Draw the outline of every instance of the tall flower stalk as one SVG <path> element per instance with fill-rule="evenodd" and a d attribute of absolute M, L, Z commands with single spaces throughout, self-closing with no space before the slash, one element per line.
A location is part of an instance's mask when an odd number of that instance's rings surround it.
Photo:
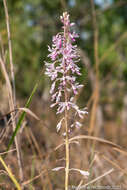
<path fill-rule="evenodd" d="M 77 128 L 81 127 L 81 123 L 77 121 L 79 118 L 83 118 L 84 114 L 88 113 L 85 108 L 81 110 L 74 102 L 74 96 L 78 94 L 78 90 L 84 85 L 80 85 L 76 80 L 76 75 L 81 75 L 80 70 L 80 69 L 76 63 L 79 62 L 80 58 L 79 53 L 78 55 L 77 45 L 74 45 L 74 43 L 78 37 L 78 34 L 71 30 L 74 24 L 75 23 L 71 23 L 69 18 L 69 14 L 66 12 L 64 12 L 60 19 L 63 25 L 62 29 L 64 30 L 55 36 L 53 36 L 52 43 L 53 41 L 52 47 L 48 46 L 49 55 L 48 56 L 51 60 L 51 62 L 45 62 L 46 67 L 46 71 L 45 74 L 47 74 L 51 79 L 52 83 L 50 91 L 51 97 L 52 102 L 53 100 L 53 104 L 51 104 L 51 107 L 57 106 L 57 114 L 60 114 L 64 112 L 64 115 L 57 125 L 56 129 L 58 133 L 63 125 L 65 127 L 64 131 L 66 152 L 66 157 L 65 178 L 65 190 L 68 190 L 69 176 L 69 133 L 72 127 L 77 127 Z M 77 118 L 69 127 L 68 123 L 69 117 L 68 119 L 69 111 L 73 110 L 76 118 Z"/>

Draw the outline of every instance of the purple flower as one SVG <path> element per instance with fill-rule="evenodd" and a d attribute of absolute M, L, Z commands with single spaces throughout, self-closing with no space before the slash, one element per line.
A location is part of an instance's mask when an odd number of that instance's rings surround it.
<path fill-rule="evenodd" d="M 53 36 L 52 41 L 52 47 L 48 46 L 49 55 L 47 56 L 51 59 L 51 63 L 49 63 L 45 62 L 46 68 L 46 72 L 44 73 L 50 77 L 52 82 L 53 82 L 51 86 L 50 93 L 52 96 L 51 100 L 54 102 L 51 106 L 52 107 L 57 106 L 57 114 L 64 112 L 66 108 L 68 110 L 73 109 L 79 118 L 83 118 L 84 114 L 87 114 L 87 111 L 83 110 L 80 110 L 78 106 L 73 102 L 73 96 L 77 94 L 78 94 L 78 90 L 84 85 L 80 85 L 77 81 L 76 83 L 76 75 L 81 75 L 80 70 L 80 69 L 77 64 L 78 61 L 79 63 L 80 57 L 77 49 L 77 45 L 72 44 L 76 41 L 76 38 L 78 38 L 78 34 L 71 30 L 71 27 L 75 24 L 70 22 L 69 15 L 66 11 L 60 18 L 60 19 L 63 24 L 63 28 L 62 26 L 63 31 L 59 33 L 55 36 Z M 63 120 L 58 123 L 57 128 L 57 132 L 61 128 L 62 122 Z M 67 99 L 66 98 L 64 102 L 63 100 L 65 95 L 65 91 L 70 94 Z M 74 125 L 79 126 L 80 126 L 80 122 L 75 122 L 76 124 Z"/>

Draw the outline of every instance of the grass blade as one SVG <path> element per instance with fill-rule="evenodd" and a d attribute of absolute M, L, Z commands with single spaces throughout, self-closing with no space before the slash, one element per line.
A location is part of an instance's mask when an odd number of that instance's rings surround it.
<path fill-rule="evenodd" d="M 23 121 L 25 117 L 26 113 L 24 110 L 20 117 L 18 121 L 15 129 L 9 142 L 7 150 L 8 151 L 13 143 L 15 137 L 17 133 L 20 128 Z M 30 96 L 27 101 L 25 105 L 26 108 L 28 108 L 31 102 L 32 98 L 36 91 L 39 84 L 40 78 L 42 74 L 43 70 L 42 70 L 38 80 L 35 85 L 30 95 Z"/>
<path fill-rule="evenodd" d="M 15 185 L 18 190 L 21 190 L 21 188 L 19 184 L 14 176 L 10 170 L 7 166 L 5 162 L 4 161 L 0 155 L 0 161 L 7 172 L 9 176 Z"/>

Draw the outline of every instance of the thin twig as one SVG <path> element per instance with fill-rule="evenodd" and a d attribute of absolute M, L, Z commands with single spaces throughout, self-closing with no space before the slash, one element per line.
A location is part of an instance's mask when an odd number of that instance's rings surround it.
<path fill-rule="evenodd" d="M 99 64 L 98 47 L 98 29 L 96 17 L 96 12 L 95 7 L 94 0 L 90 0 L 91 6 L 92 17 L 93 25 L 94 44 L 94 58 L 95 74 L 95 85 L 93 91 L 94 89 L 93 93 L 95 94 L 93 100 L 92 108 L 91 110 L 90 125 L 88 133 L 88 135 L 91 135 L 94 131 L 94 127 L 96 122 L 97 110 L 98 103 L 99 99 Z M 94 154 L 95 142 L 93 142 L 92 149 L 91 158 L 90 156 L 90 161 L 91 163 L 94 158 Z M 92 171 L 92 167 L 91 166 L 89 170 L 90 172 L 89 179 L 90 181 Z M 88 148 L 90 145 L 88 140 L 88 142 Z"/>
<path fill-rule="evenodd" d="M 91 4 L 92 14 L 93 25 L 94 35 L 94 56 L 95 68 L 96 74 L 95 79 L 96 77 L 95 82 L 95 86 L 94 91 L 95 89 L 95 94 L 94 98 L 95 97 L 93 101 L 93 104 L 91 112 L 90 125 L 89 131 L 89 135 L 91 135 L 92 134 L 96 119 L 96 114 L 97 106 L 99 98 L 99 67 L 98 69 L 99 65 L 98 49 L 98 30 L 96 18 L 96 13 L 95 9 L 94 0 L 90 0 Z"/>
<path fill-rule="evenodd" d="M 117 163 L 109 159 L 104 155 L 102 155 L 103 159 L 105 160 L 113 166 L 118 169 L 124 174 L 127 175 L 127 171 L 119 166 Z"/>
<path fill-rule="evenodd" d="M 4 7 L 6 20 L 7 32 L 8 38 L 8 42 L 9 54 L 9 58 L 11 73 L 11 77 L 13 88 L 13 93 L 14 103 L 16 103 L 16 99 L 15 84 L 15 80 L 14 71 L 13 60 L 12 51 L 11 38 L 10 27 L 9 22 L 9 18 L 7 5 L 6 0 L 3 0 Z"/>
<path fill-rule="evenodd" d="M 3 0 L 4 7 L 6 20 L 7 31 L 8 39 L 9 56 L 10 67 L 11 73 L 12 87 L 9 81 L 8 85 L 9 84 L 11 99 L 11 101 L 9 97 L 10 110 L 14 110 L 16 106 L 16 100 L 15 83 L 14 71 L 13 60 L 12 53 L 11 36 L 10 31 L 9 18 L 7 5 L 6 0 Z M 17 135 L 15 138 L 15 142 L 17 153 L 17 157 L 18 161 L 19 171 L 20 180 L 22 183 L 23 179 L 23 168 L 21 158 L 20 143 L 18 141 Z M 16 126 L 16 120 L 14 118 L 14 113 L 11 114 L 12 119 L 13 131 L 15 130 Z M 9 80 L 9 77 L 8 78 Z"/>
<path fill-rule="evenodd" d="M 108 145 L 114 148 L 114 150 L 118 151 L 119 149 L 119 153 L 121 149 L 122 151 L 122 147 L 117 144 L 114 143 L 110 141 L 97 137 L 93 136 L 95 137 L 91 136 L 85 135 L 78 135 L 80 136 L 75 136 L 69 139 L 69 144 L 76 140 L 83 139 L 96 141 L 101 143 L 105 145 Z M 65 145 L 65 142 L 62 143 L 55 148 L 54 151 L 56 151 L 64 145 Z M 125 149 L 124 152 L 126 152 Z"/>
<path fill-rule="evenodd" d="M 29 180 L 23 183 L 23 186 L 25 186 L 37 179 L 44 173 L 47 171 L 45 170 L 43 171 L 41 171 L 40 174 Z"/>
<path fill-rule="evenodd" d="M 0 153 L 0 156 L 7 154 L 11 152 L 16 151 L 16 149 L 14 149 Z"/>
<path fill-rule="evenodd" d="M 1 54 L 0 56 L 0 63 L 2 71 L 6 81 L 8 93 L 9 104 L 10 106 L 10 110 L 14 110 L 14 107 L 12 95 L 12 90 L 11 85 L 8 74 L 6 70 L 4 62 L 1 57 Z M 19 167 L 20 180 L 23 181 L 23 173 L 21 160 L 20 151 L 18 146 L 18 142 L 16 137 L 15 139 L 15 143 L 17 152 L 18 163 Z M 14 129 L 16 125 L 15 122 L 15 116 L 12 112 L 11 117 L 12 115 L 12 121 L 13 127 Z"/>
<path fill-rule="evenodd" d="M 111 169 L 103 174 L 94 179 L 87 183 L 88 184 L 83 185 L 83 189 L 84 188 L 93 183 L 97 181 L 98 180 L 99 180 L 107 175 L 108 175 L 114 171 L 113 167 L 112 169 Z"/>

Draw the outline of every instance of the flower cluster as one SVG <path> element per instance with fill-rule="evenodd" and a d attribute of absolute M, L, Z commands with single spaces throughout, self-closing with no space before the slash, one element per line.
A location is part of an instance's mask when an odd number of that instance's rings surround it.
<path fill-rule="evenodd" d="M 75 115 L 79 116 L 79 118 L 83 118 L 83 115 L 87 113 L 86 109 L 80 110 L 78 106 L 74 103 L 74 97 L 78 92 L 78 90 L 84 85 L 80 85 L 77 81 L 76 83 L 76 75 L 81 75 L 80 70 L 80 69 L 76 63 L 80 61 L 80 57 L 78 53 L 77 47 L 78 46 L 73 44 L 78 36 L 76 33 L 71 31 L 72 27 L 75 23 L 70 23 L 69 14 L 68 15 L 66 11 L 60 18 L 63 25 L 62 30 L 63 28 L 63 32 L 58 33 L 57 35 L 53 37 L 52 42 L 52 47 L 48 46 L 49 55 L 48 56 L 51 60 L 51 62 L 45 62 L 46 67 L 46 71 L 45 74 L 49 76 L 51 79 L 52 83 L 50 91 L 50 94 L 52 94 L 52 99 L 51 99 L 54 103 L 50 106 L 53 107 L 57 105 L 57 114 L 65 111 L 65 109 L 69 110 L 71 109 L 75 110 Z M 63 117 L 59 123 L 58 123 L 57 127 L 57 131 L 59 131 L 62 125 L 62 121 L 65 119 Z M 73 127 L 74 125 L 78 127 L 82 126 L 79 122 L 75 122 L 72 126 Z M 65 99 L 65 93 L 70 94 Z"/>

